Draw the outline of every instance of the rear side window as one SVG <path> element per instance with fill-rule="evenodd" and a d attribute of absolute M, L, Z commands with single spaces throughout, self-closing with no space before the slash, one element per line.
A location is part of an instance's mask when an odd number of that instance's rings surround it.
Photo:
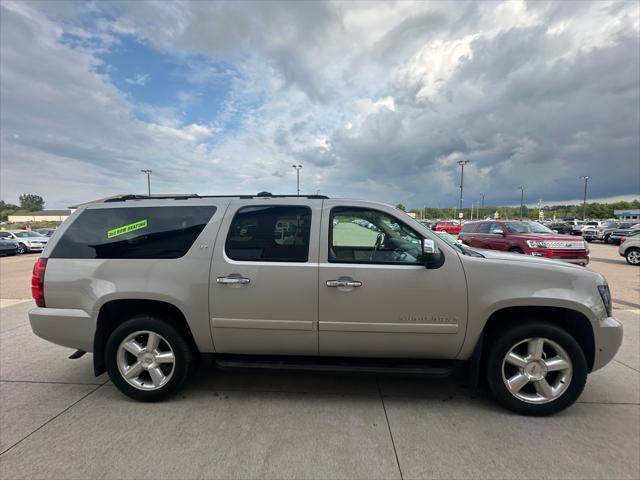
<path fill-rule="evenodd" d="M 472 223 L 467 223 L 463 225 L 461 229 L 461 233 L 472 233 L 477 225 L 478 224 Z"/>
<path fill-rule="evenodd" d="M 241 208 L 235 215 L 230 227 L 225 246 L 226 255 L 231 259 L 242 261 L 280 262 L 306 262 L 308 258 L 311 220 L 311 211 L 308 207 L 298 206 L 261 206 Z"/>
<path fill-rule="evenodd" d="M 491 223 L 488 222 L 484 222 L 480 224 L 476 231 L 476 233 L 489 233 L 490 231 L 490 229 Z"/>
<path fill-rule="evenodd" d="M 178 258 L 185 255 L 216 211 L 215 206 L 171 206 L 169 207 L 144 207 L 87 209 L 73 222 L 59 241 L 51 255 L 52 258 L 114 259 L 163 259 Z"/>

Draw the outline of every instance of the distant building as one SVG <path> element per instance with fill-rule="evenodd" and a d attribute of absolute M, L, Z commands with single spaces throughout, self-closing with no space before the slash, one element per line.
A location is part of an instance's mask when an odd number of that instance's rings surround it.
<path fill-rule="evenodd" d="M 640 221 L 640 209 L 631 209 L 627 210 L 614 210 L 614 216 L 620 220 L 631 221 Z"/>
<path fill-rule="evenodd" d="M 45 210 L 41 211 L 38 211 L 8 215 L 8 222 L 39 222 L 43 221 L 56 222 L 62 222 L 70 216 L 71 212 L 70 210 Z"/>

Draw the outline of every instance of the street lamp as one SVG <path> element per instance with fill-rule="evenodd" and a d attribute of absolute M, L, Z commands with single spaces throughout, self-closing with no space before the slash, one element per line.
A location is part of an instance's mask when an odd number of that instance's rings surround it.
<path fill-rule="evenodd" d="M 150 185 L 150 175 L 152 172 L 152 170 L 146 169 L 142 169 L 141 172 L 147 175 L 148 193 L 149 198 L 151 196 Z"/>
<path fill-rule="evenodd" d="M 295 170 L 296 168 L 297 186 L 297 196 L 301 195 L 300 194 L 300 183 L 299 179 L 300 169 L 302 169 L 303 166 L 300 164 L 293 164 L 292 166 Z"/>
<path fill-rule="evenodd" d="M 587 188 L 588 181 L 590 177 L 590 176 L 580 176 L 579 178 L 583 180 L 584 180 L 584 187 L 583 208 L 583 220 L 586 220 L 586 208 Z"/>
<path fill-rule="evenodd" d="M 482 213 L 484 208 L 485 195 L 486 194 L 482 193 L 479 195 L 481 196 L 481 200 L 480 213 L 478 213 L 478 217 L 479 219 Z"/>
<path fill-rule="evenodd" d="M 523 219 L 523 212 L 524 200 L 524 196 L 525 186 L 522 185 L 517 188 L 521 190 L 521 194 L 520 213 L 520 221 L 524 220 Z"/>
<path fill-rule="evenodd" d="M 463 187 L 464 169 L 465 165 L 469 164 L 471 160 L 460 160 L 456 162 L 461 166 L 460 192 L 459 209 L 462 214 L 463 202 Z"/>

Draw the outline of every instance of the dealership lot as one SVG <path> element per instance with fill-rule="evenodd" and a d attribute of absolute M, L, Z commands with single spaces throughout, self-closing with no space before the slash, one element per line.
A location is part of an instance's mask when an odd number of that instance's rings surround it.
<path fill-rule="evenodd" d="M 143 404 L 130 401 L 110 385 L 106 376 L 93 377 L 90 354 L 78 360 L 67 360 L 71 350 L 48 343 L 32 335 L 26 315 L 30 307 L 29 275 L 36 255 L 0 258 L 0 453 L 0 478 L 508 478 L 640 478 L 640 269 L 627 265 L 612 245 L 591 244 L 592 268 L 609 279 L 617 315 L 625 324 L 625 340 L 614 362 L 589 377 L 587 388 L 575 407 L 551 418 L 524 418 L 503 410 L 479 390 L 465 388 L 455 379 L 442 381 L 381 377 L 217 372 L 203 367 L 184 394 L 162 404 Z"/>

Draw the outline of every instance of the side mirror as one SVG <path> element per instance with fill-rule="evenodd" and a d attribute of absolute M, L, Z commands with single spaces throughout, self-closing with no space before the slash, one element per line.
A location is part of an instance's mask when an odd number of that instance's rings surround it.
<path fill-rule="evenodd" d="M 504 231 L 502 229 L 498 228 L 491 230 L 491 234 L 502 235 L 504 235 Z"/>
<path fill-rule="evenodd" d="M 444 261 L 444 256 L 442 252 L 438 249 L 436 244 L 434 240 L 430 239 L 423 239 L 422 245 L 423 255 L 423 260 L 424 264 L 427 269 L 436 269 L 443 265 Z"/>

